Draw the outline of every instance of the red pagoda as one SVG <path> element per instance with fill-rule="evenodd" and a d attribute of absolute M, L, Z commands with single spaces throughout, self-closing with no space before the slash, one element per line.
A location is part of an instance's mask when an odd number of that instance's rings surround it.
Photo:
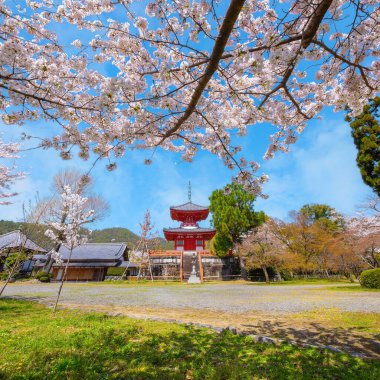
<path fill-rule="evenodd" d="M 200 227 L 198 222 L 206 220 L 209 214 L 209 208 L 204 206 L 197 205 L 191 201 L 191 189 L 189 183 L 189 201 L 181 205 L 170 207 L 170 214 L 172 219 L 180 222 L 180 226 L 175 228 L 164 228 L 163 230 L 166 240 L 174 242 L 174 250 L 150 250 L 149 253 L 153 277 L 157 279 L 188 280 L 192 275 L 196 275 L 200 281 L 235 278 L 235 268 L 235 258 L 229 256 L 222 258 L 216 256 L 205 248 L 205 243 L 213 238 L 216 232 L 214 229 Z"/>
<path fill-rule="evenodd" d="M 205 251 L 205 242 L 212 239 L 216 232 L 214 229 L 199 227 L 198 222 L 207 219 L 209 212 L 208 207 L 198 205 L 191 202 L 191 196 L 189 196 L 189 202 L 178 206 L 174 206 L 170 207 L 170 214 L 172 219 L 181 222 L 180 227 L 176 228 L 166 228 L 163 230 L 165 237 L 168 241 L 174 241 L 175 246 L 175 250 L 186 251 Z"/>

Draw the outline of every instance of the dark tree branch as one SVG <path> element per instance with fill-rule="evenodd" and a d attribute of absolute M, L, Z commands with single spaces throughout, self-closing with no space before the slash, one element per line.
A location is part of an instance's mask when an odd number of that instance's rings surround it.
<path fill-rule="evenodd" d="M 164 136 L 158 144 L 159 145 L 167 138 L 177 131 L 186 121 L 194 111 L 197 104 L 204 90 L 217 69 L 227 43 L 236 21 L 246 0 L 232 0 L 230 4 L 218 35 L 217 39 L 210 57 L 210 59 L 203 75 L 194 91 L 189 104 L 183 114 L 178 120 L 175 125 L 164 134 Z"/>

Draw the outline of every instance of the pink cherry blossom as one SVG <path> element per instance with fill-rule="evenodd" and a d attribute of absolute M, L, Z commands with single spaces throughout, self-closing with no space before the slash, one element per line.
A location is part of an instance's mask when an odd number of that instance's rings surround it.
<path fill-rule="evenodd" d="M 42 136 L 43 148 L 51 147 L 59 151 L 62 159 L 70 159 L 75 153 L 87 160 L 92 153 L 111 161 L 122 157 L 128 149 L 154 149 L 158 147 L 180 153 L 184 161 L 191 161 L 201 148 L 219 157 L 227 167 L 238 172 L 235 179 L 251 191 L 259 193 L 266 177 L 255 175 L 258 165 L 245 161 L 241 147 L 232 143 L 232 136 L 245 134 L 250 125 L 267 122 L 277 127 L 277 132 L 271 136 L 265 158 L 273 158 L 278 151 L 287 152 L 311 119 L 316 117 L 326 105 L 339 112 L 348 106 L 354 115 L 380 91 L 380 6 L 375 0 L 348 2 L 341 0 L 303 0 L 276 2 L 265 0 L 230 0 L 228 8 L 218 2 L 156 0 L 137 2 L 126 0 L 66 0 L 54 2 L 50 0 L 27 1 L 22 7 L 9 0 L 0 0 L 0 110 L 3 121 L 8 124 L 22 124 L 31 120 L 41 120 L 59 125 L 62 132 L 54 137 Z M 57 35 L 58 26 L 76 36 L 65 44 L 63 36 Z"/>
<path fill-rule="evenodd" d="M 7 199 L 17 195 L 17 193 L 9 192 L 10 187 L 15 181 L 20 179 L 24 177 L 24 173 L 15 171 L 16 168 L 13 164 L 9 165 L 0 164 L 0 205 L 6 205 L 10 203 Z M 0 137 L 0 159 L 7 159 L 12 161 L 18 157 L 17 153 L 20 149 L 20 145 L 16 143 L 5 143 Z"/>

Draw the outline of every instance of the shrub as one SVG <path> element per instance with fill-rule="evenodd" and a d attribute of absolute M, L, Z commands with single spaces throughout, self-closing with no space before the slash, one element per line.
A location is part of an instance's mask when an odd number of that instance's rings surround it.
<path fill-rule="evenodd" d="M 363 287 L 369 288 L 380 289 L 380 268 L 376 268 L 376 269 L 367 270 L 362 272 L 360 276 L 360 282 Z"/>
<path fill-rule="evenodd" d="M 281 276 L 284 281 L 290 281 L 294 279 L 291 273 L 287 270 L 283 270 L 282 272 L 281 270 Z"/>
<path fill-rule="evenodd" d="M 38 272 L 35 277 L 41 282 L 50 282 L 50 278 L 52 277 L 52 274 L 42 271 L 40 272 Z"/>
<path fill-rule="evenodd" d="M 9 275 L 6 271 L 2 272 L 0 274 L 0 280 L 4 280 L 4 281 L 8 279 Z"/>
<path fill-rule="evenodd" d="M 107 276 L 122 276 L 125 270 L 125 268 L 115 267 L 109 267 L 107 271 Z"/>

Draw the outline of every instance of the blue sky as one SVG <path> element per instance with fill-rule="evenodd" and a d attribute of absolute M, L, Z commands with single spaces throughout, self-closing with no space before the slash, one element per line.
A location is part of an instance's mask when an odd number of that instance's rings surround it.
<path fill-rule="evenodd" d="M 288 154 L 280 154 L 270 161 L 263 162 L 262 158 L 269 141 L 269 135 L 274 132 L 274 128 L 267 124 L 257 125 L 249 128 L 247 136 L 237 141 L 243 145 L 246 158 L 258 160 L 262 166 L 262 171 L 270 176 L 270 181 L 265 185 L 264 191 L 270 198 L 257 200 L 256 207 L 273 217 L 286 218 L 289 211 L 298 209 L 306 203 L 326 203 L 346 214 L 353 214 L 357 205 L 361 204 L 372 191 L 363 184 L 355 162 L 356 150 L 350 135 L 350 128 L 344 120 L 344 113 L 334 113 L 328 108 L 321 115 L 321 120 L 311 120 L 304 132 Z M 106 162 L 99 162 L 92 172 L 98 193 L 109 202 L 111 209 L 109 216 L 96 224 L 92 228 L 119 227 L 126 227 L 137 233 L 145 211 L 149 209 L 156 227 L 161 231 L 163 227 L 177 225 L 170 220 L 169 206 L 186 202 L 188 181 L 192 182 L 193 201 L 202 204 L 208 204 L 208 198 L 213 190 L 222 187 L 231 181 L 231 177 L 236 174 L 225 167 L 221 161 L 207 152 L 199 152 L 192 164 L 181 161 L 181 156 L 168 152 L 159 150 L 154 154 L 152 166 L 143 165 L 144 158 L 150 158 L 151 153 L 139 151 L 128 152 L 124 158 L 118 161 L 118 170 L 109 173 L 105 168 Z M 91 167 L 92 161 L 84 162 L 77 158 L 70 161 L 62 161 L 55 151 L 34 150 L 22 153 L 21 159 L 16 162 L 19 168 L 27 173 L 27 178 L 16 183 L 13 189 L 19 193 L 11 206 L 0 206 L 0 219 L 20 220 L 22 216 L 22 203 L 34 198 L 37 191 L 41 197 L 48 195 L 52 178 L 59 170 L 68 167 L 74 167 L 85 172 Z M 68 46 L 77 36 L 77 30 L 63 25 L 53 25 L 63 43 Z M 41 121 L 27 126 L 27 132 L 34 136 L 52 135 L 54 128 Z M 16 126 L 0 125 L 0 135 L 7 141 L 17 140 L 21 130 Z M 102 68 L 110 75 L 116 74 L 110 65 L 106 65 Z M 113 14 L 116 18 L 122 16 Z"/>
<path fill-rule="evenodd" d="M 274 217 L 286 218 L 289 211 L 299 209 L 304 203 L 326 203 L 346 214 L 353 214 L 356 208 L 371 192 L 369 188 L 363 184 L 355 162 L 356 150 L 350 135 L 350 129 L 342 113 L 334 113 L 327 109 L 322 114 L 321 120 L 312 120 L 289 153 L 278 155 L 268 162 L 261 159 L 268 143 L 268 136 L 272 130 L 271 126 L 263 125 L 251 127 L 247 136 L 240 139 L 247 157 L 258 159 L 262 166 L 262 170 L 270 176 L 270 181 L 264 186 L 264 192 L 269 195 L 269 199 L 257 199 L 256 208 Z M 187 202 L 187 188 L 189 179 L 192 184 L 192 201 L 202 204 L 208 204 L 208 198 L 213 190 L 221 187 L 230 182 L 233 172 L 226 168 L 220 160 L 206 152 L 200 152 L 192 163 L 182 162 L 180 156 L 169 152 L 158 150 L 153 157 L 153 164 L 149 166 L 142 164 L 145 158 L 150 157 L 151 153 L 144 151 L 127 152 L 126 156 L 118 162 L 118 170 L 109 173 L 105 168 L 106 161 L 98 163 L 92 173 L 95 180 L 97 192 L 109 202 L 111 210 L 107 217 L 92 227 L 94 228 L 117 227 L 126 227 L 137 233 L 145 210 L 150 209 L 155 227 L 160 230 L 166 226 L 175 226 L 176 222 L 170 221 L 169 206 Z M 20 220 L 22 216 L 22 203 L 34 198 L 37 191 L 41 197 L 48 195 L 52 178 L 57 171 L 66 167 L 73 167 L 87 172 L 92 162 L 84 162 L 76 158 L 70 161 L 62 161 L 54 150 L 33 150 L 24 153 L 16 163 L 20 169 L 28 173 L 27 177 L 16 184 L 13 189 L 19 193 L 11 206 L 0 206 L 0 219 Z M 20 132 L 19 127 L 1 125 L 2 136 L 6 140 L 13 140 Z M 30 133 L 36 135 L 47 126 L 41 121 L 27 128 Z"/>

